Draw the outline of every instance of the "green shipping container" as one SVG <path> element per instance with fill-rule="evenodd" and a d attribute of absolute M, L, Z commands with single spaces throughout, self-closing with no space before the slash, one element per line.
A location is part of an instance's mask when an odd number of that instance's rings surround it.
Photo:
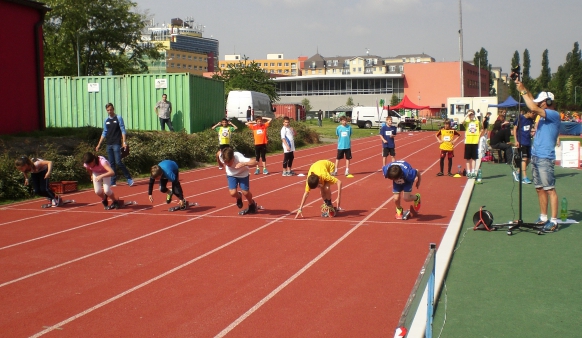
<path fill-rule="evenodd" d="M 116 113 L 123 117 L 127 129 L 138 130 L 160 130 L 159 120 L 154 110 L 155 105 L 165 93 L 172 104 L 172 123 L 175 131 L 184 130 L 189 134 L 207 129 L 224 117 L 225 107 L 223 82 L 184 73 L 167 73 L 165 74 L 154 74 L 88 77 L 45 77 L 45 114 L 47 127 L 75 127 L 92 126 L 101 128 L 107 115 L 105 105 L 110 102 L 114 105 Z"/>

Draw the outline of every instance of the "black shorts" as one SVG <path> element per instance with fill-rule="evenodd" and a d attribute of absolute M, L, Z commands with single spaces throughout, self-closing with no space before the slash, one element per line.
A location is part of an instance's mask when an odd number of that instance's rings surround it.
<path fill-rule="evenodd" d="M 470 159 L 477 160 L 478 158 L 478 144 L 465 144 L 464 159 Z"/>
<path fill-rule="evenodd" d="M 529 158 L 531 159 L 531 146 L 520 146 L 519 151 L 520 154 L 522 159 Z"/>
<path fill-rule="evenodd" d="M 395 156 L 395 148 L 383 148 L 382 152 L 382 156 L 385 157 L 389 156 L 389 155 L 393 157 Z"/>
<path fill-rule="evenodd" d="M 349 148 L 347 149 L 338 149 L 337 151 L 337 155 L 336 159 L 339 160 L 344 158 L 344 154 L 347 160 L 351 160 L 352 158 L 351 149 Z"/>

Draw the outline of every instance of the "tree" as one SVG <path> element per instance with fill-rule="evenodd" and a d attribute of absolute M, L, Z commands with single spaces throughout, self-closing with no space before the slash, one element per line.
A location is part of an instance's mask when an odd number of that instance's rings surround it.
<path fill-rule="evenodd" d="M 400 100 L 396 94 L 393 94 L 391 98 L 390 105 L 391 106 L 395 106 L 399 104 Z"/>
<path fill-rule="evenodd" d="M 488 71 L 489 77 L 489 84 L 488 93 L 491 95 L 495 95 L 494 80 L 494 75 L 492 71 L 491 72 L 492 67 L 488 61 L 488 54 L 487 50 L 482 47 L 480 51 L 475 53 L 474 58 L 474 65 Z M 481 93 L 478 94 L 481 96 Z"/>
<path fill-rule="evenodd" d="M 348 106 L 353 106 L 354 104 L 353 99 L 351 96 L 347 98 L 346 105 Z"/>
<path fill-rule="evenodd" d="M 511 64 L 511 70 L 516 69 L 516 67 L 520 65 L 520 59 L 519 52 L 516 50 L 512 59 Z M 520 97 L 516 87 L 516 85 L 514 81 L 510 81 L 509 86 L 509 95 L 513 97 Z"/>
<path fill-rule="evenodd" d="M 312 107 L 310 103 L 309 99 L 305 98 L 301 101 L 301 103 L 305 109 L 306 112 L 308 112 L 312 110 Z"/>
<path fill-rule="evenodd" d="M 276 91 L 276 86 L 274 82 L 270 77 L 256 62 L 252 61 L 249 64 L 248 57 L 244 56 L 244 58 L 236 64 L 229 64 L 227 69 L 213 74 L 213 79 L 217 79 L 225 82 L 225 92 L 226 98 L 231 90 L 246 90 L 260 92 L 268 95 L 272 101 L 278 101 L 279 97 Z"/>
<path fill-rule="evenodd" d="M 549 90 L 549 85 L 551 78 L 551 70 L 549 67 L 549 62 L 548 51 L 547 49 L 543 52 L 542 57 L 542 68 L 540 76 L 537 79 L 538 88 L 537 89 L 541 91 L 544 90 Z"/>
<path fill-rule="evenodd" d="M 77 52 L 80 60 L 79 66 L 81 75 L 106 75 L 109 69 L 115 74 L 131 74 L 147 72 L 146 58 L 160 59 L 159 46 L 141 43 L 141 31 L 145 26 L 145 16 L 131 11 L 137 5 L 129 0 L 46 0 L 45 3 L 53 9 L 48 12 L 45 18 L 44 27 L 45 74 L 49 76 L 72 76 L 77 75 Z"/>

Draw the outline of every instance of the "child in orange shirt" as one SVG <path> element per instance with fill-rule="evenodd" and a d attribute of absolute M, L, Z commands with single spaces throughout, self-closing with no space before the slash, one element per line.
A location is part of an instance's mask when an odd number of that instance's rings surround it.
<path fill-rule="evenodd" d="M 254 121 L 247 122 L 245 123 L 253 132 L 255 147 L 255 154 L 257 165 L 255 172 L 255 176 L 260 173 L 259 165 L 259 161 L 262 160 L 263 170 L 263 174 L 267 174 L 269 173 L 266 166 L 266 153 L 268 141 L 267 136 L 267 129 L 269 126 L 272 119 L 267 117 L 256 116 Z"/>

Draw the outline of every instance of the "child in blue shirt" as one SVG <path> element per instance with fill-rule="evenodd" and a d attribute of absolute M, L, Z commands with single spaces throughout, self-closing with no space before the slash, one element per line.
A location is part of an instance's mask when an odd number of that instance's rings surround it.
<path fill-rule="evenodd" d="M 385 166 L 387 158 L 390 154 L 391 158 L 391 162 L 395 162 L 395 143 L 394 138 L 397 133 L 397 128 L 394 126 L 392 126 L 392 119 L 389 115 L 386 118 L 386 123 L 382 125 L 379 132 L 382 143 L 382 166 Z"/>
<path fill-rule="evenodd" d="M 347 125 L 347 117 L 343 115 L 340 119 L 341 126 L 340 124 L 336 129 L 336 134 L 338 138 L 338 147 L 335 165 L 335 171 L 331 174 L 336 177 L 339 160 L 346 158 L 346 164 L 345 175 L 348 176 L 349 174 L 349 163 L 352 158 L 351 149 L 351 139 L 352 130 L 350 125 Z"/>
<path fill-rule="evenodd" d="M 421 206 L 421 198 L 419 193 L 412 195 L 412 189 L 414 182 L 417 189 L 419 189 L 421 180 L 421 173 L 417 170 L 411 167 L 412 166 L 408 163 L 402 160 L 393 162 L 383 167 L 383 171 L 384 177 L 393 181 L 393 191 L 396 210 L 395 219 L 402 219 L 404 210 L 401 206 L 401 199 L 402 195 L 405 202 L 413 202 L 413 208 L 415 212 L 418 212 Z"/>
<path fill-rule="evenodd" d="M 171 203 L 172 195 L 176 195 L 178 199 L 181 208 L 186 208 L 187 206 L 179 180 L 179 169 L 176 162 L 169 160 L 165 160 L 156 165 L 152 166 L 148 189 L 148 195 L 150 202 L 154 201 L 152 194 L 154 184 L 156 179 L 160 179 L 159 186 L 159 190 L 163 193 L 167 193 L 166 203 Z M 168 181 L 172 183 L 172 188 L 168 191 L 167 185 Z"/>

